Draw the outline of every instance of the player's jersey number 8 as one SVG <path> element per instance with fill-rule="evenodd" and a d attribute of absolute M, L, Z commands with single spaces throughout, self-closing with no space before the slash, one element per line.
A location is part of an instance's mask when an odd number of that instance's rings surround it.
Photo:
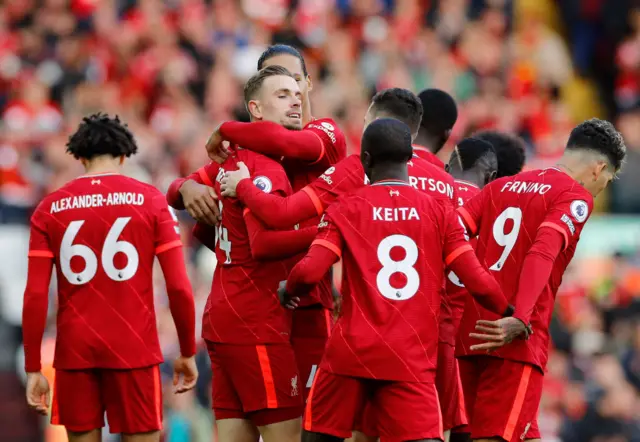
<path fill-rule="evenodd" d="M 420 278 L 418 273 L 414 267 L 418 258 L 418 248 L 414 240 L 404 235 L 395 234 L 384 238 L 380 243 L 377 250 L 377 256 L 382 267 L 378 273 L 376 279 L 378 291 L 386 298 L 396 301 L 401 301 L 408 300 L 416 294 L 419 288 L 420 282 Z M 395 273 L 402 273 L 406 278 L 406 285 L 402 288 L 396 288 L 391 285 L 391 276 Z M 394 247 L 398 247 L 404 250 L 405 255 L 402 260 L 396 261 L 391 257 L 391 251 Z"/>
<path fill-rule="evenodd" d="M 131 279 L 137 271 L 139 262 L 139 255 L 134 245 L 126 241 L 117 241 L 120 235 L 132 217 L 120 217 L 114 222 L 105 239 L 101 254 L 101 264 L 107 276 L 114 281 L 125 281 Z M 74 239 L 86 220 L 77 220 L 71 222 L 66 230 L 61 243 L 60 252 L 60 262 L 61 270 L 68 282 L 74 285 L 80 285 L 85 284 L 92 280 L 96 273 L 98 264 L 96 254 L 88 246 L 80 244 L 73 244 Z M 71 267 L 71 259 L 75 256 L 80 256 L 85 262 L 85 268 L 80 272 L 74 272 Z M 124 253 L 128 259 L 125 268 L 117 269 L 114 264 L 114 258 L 117 253 Z"/>

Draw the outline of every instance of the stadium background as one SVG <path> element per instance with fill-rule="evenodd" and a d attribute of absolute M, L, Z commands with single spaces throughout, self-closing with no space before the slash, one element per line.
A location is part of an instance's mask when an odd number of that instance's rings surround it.
<path fill-rule="evenodd" d="M 369 99 L 375 90 L 396 85 L 418 91 L 428 86 L 447 90 L 455 96 L 461 113 L 451 141 L 441 156 L 446 158 L 455 141 L 478 129 L 495 128 L 520 134 L 528 143 L 527 168 L 551 165 L 560 154 L 573 124 L 593 116 L 609 118 L 624 135 L 629 151 L 626 169 L 608 192 L 597 200 L 598 214 L 589 221 L 576 257 L 559 292 L 553 328 L 554 342 L 539 419 L 544 442 L 640 442 L 640 24 L 640 3 L 628 0 L 196 0 L 2 0 L 0 10 L 0 441 L 65 441 L 64 432 L 27 410 L 23 395 L 20 332 L 22 293 L 25 285 L 29 214 L 42 195 L 82 172 L 64 151 L 66 139 L 83 115 L 100 110 L 121 115 L 139 140 L 140 154 L 127 166 L 127 173 L 165 190 L 172 179 L 193 170 L 206 161 L 203 145 L 213 127 L 226 119 L 247 119 L 241 103 L 241 84 L 255 69 L 257 58 L 266 46 L 276 41 L 302 47 L 315 86 L 311 95 L 314 115 L 335 117 L 347 137 L 350 151 L 356 152 Z M 194 394 L 165 396 L 165 442 L 212 441 L 208 357 L 201 351 L 201 382 Z M 200 317 L 210 284 L 215 259 L 190 238 L 190 219 L 181 220 Z M 160 275 L 157 281 L 157 311 L 162 345 L 167 361 L 176 356 L 178 345 Z M 44 356 L 50 362 L 53 348 L 55 297 L 52 290 L 49 327 L 44 342 Z"/>

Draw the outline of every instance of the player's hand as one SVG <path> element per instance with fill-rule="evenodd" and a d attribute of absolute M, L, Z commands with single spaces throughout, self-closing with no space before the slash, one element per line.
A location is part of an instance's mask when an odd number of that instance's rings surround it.
<path fill-rule="evenodd" d="M 173 379 L 174 393 L 178 394 L 183 393 L 194 388 L 198 378 L 198 372 L 195 360 L 195 356 L 187 357 L 179 356 L 174 362 L 174 372 Z"/>
<path fill-rule="evenodd" d="M 209 158 L 221 165 L 228 157 L 230 153 L 228 147 L 225 143 L 220 132 L 220 123 L 216 128 L 211 135 L 206 144 L 206 148 Z"/>
<path fill-rule="evenodd" d="M 227 171 L 221 181 L 221 194 L 226 197 L 236 197 L 236 189 L 238 184 L 241 180 L 250 178 L 250 173 L 246 165 L 242 162 L 237 162 L 238 170 L 234 171 Z"/>
<path fill-rule="evenodd" d="M 298 297 L 293 297 L 287 293 L 286 289 L 286 285 L 287 281 L 286 280 L 279 283 L 278 294 L 281 304 L 288 309 L 293 310 L 298 307 L 300 300 Z"/>
<path fill-rule="evenodd" d="M 34 372 L 30 373 L 27 373 L 26 398 L 29 407 L 34 410 L 43 415 L 47 415 L 49 410 L 50 398 L 50 389 L 48 381 L 41 372 Z"/>
<path fill-rule="evenodd" d="M 185 208 L 188 212 L 195 220 L 211 225 L 218 225 L 220 221 L 220 212 L 217 203 L 217 196 L 213 188 L 196 182 L 192 180 L 187 180 L 182 185 L 179 190 L 183 200 Z"/>
<path fill-rule="evenodd" d="M 531 328 L 518 319 L 513 317 L 506 317 L 495 321 L 481 320 L 477 320 L 475 330 L 480 333 L 470 333 L 469 337 L 484 341 L 483 343 L 472 345 L 470 350 L 486 350 L 489 352 L 505 345 L 511 342 L 518 337 L 524 337 L 526 340 L 532 332 Z"/>

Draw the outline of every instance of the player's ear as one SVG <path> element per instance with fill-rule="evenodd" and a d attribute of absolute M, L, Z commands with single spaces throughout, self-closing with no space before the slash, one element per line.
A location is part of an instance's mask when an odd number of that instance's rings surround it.
<path fill-rule="evenodd" d="M 493 170 L 488 174 L 486 175 L 485 180 L 485 184 L 487 184 L 491 182 L 496 179 L 497 175 L 497 170 Z"/>
<path fill-rule="evenodd" d="M 313 89 L 313 83 L 310 75 L 307 75 L 306 78 L 307 86 L 307 90 L 310 91 Z"/>
<path fill-rule="evenodd" d="M 598 161 L 594 169 L 592 177 L 594 182 L 595 181 L 599 178 L 601 174 L 607 167 L 607 163 L 603 161 Z"/>
<path fill-rule="evenodd" d="M 247 108 L 252 118 L 252 119 L 261 120 L 263 117 L 262 111 L 259 100 L 250 100 L 247 104 Z"/>

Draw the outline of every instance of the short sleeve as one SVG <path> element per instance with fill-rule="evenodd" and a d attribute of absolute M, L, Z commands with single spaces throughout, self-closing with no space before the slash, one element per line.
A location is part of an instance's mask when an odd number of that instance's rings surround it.
<path fill-rule="evenodd" d="M 363 186 L 365 182 L 365 175 L 358 155 L 352 155 L 325 170 L 318 178 L 302 189 L 310 198 L 316 208 L 317 213 L 320 214 L 340 196 Z"/>
<path fill-rule="evenodd" d="M 283 167 L 278 163 L 272 160 L 264 158 L 266 159 L 256 159 L 253 169 L 251 178 L 255 186 L 264 192 L 286 196 L 290 195 L 292 192 L 291 186 Z"/>
<path fill-rule="evenodd" d="M 30 238 L 28 256 L 33 257 L 54 258 L 54 254 L 50 243 L 46 220 L 49 215 L 45 211 L 41 204 L 36 209 L 33 214 L 30 221 Z"/>
<path fill-rule="evenodd" d="M 344 243 L 341 233 L 332 218 L 332 213 L 336 213 L 334 209 L 339 205 L 333 205 L 328 212 L 325 212 L 322 216 L 318 225 L 318 232 L 314 240 L 311 245 L 316 245 L 324 247 L 335 253 L 339 257 L 341 257 Z"/>
<path fill-rule="evenodd" d="M 581 232 L 593 209 L 593 197 L 583 188 L 577 186 L 559 194 L 552 203 L 540 227 L 549 227 L 558 231 L 563 235 L 564 241 L 564 245 L 563 250 L 577 243 Z"/>
<path fill-rule="evenodd" d="M 481 222 L 484 206 L 485 208 L 485 203 L 491 192 L 492 185 L 488 185 L 483 188 L 483 190 L 471 198 L 462 206 L 457 208 L 457 211 L 466 228 L 468 233 L 472 236 L 476 236 Z"/>
<path fill-rule="evenodd" d="M 158 255 L 173 248 L 182 246 L 177 217 L 173 209 L 168 206 L 163 195 L 159 193 L 153 196 L 152 203 L 156 215 L 155 230 L 155 239 L 154 243 L 155 249 L 155 254 Z"/>
<path fill-rule="evenodd" d="M 333 120 L 326 119 L 313 121 L 304 128 L 313 133 L 318 137 L 322 144 L 322 151 L 320 157 L 312 164 L 324 164 L 328 166 L 337 163 L 346 157 L 346 139 L 343 133 L 337 126 Z"/>
<path fill-rule="evenodd" d="M 469 238 L 466 233 L 464 223 L 455 210 L 446 210 L 444 215 L 445 221 L 444 225 L 445 230 L 444 233 L 443 256 L 444 262 L 448 266 L 459 257 L 459 256 L 468 251 L 474 251 L 468 240 Z"/>

